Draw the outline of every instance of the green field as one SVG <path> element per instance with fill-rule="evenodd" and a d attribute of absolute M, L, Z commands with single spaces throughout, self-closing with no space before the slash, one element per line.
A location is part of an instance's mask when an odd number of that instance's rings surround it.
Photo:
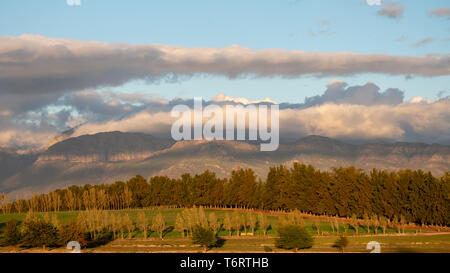
<path fill-rule="evenodd" d="M 174 226 L 177 214 L 182 212 L 182 209 L 131 209 L 133 210 L 108 211 L 111 213 L 124 215 L 123 214 L 127 213 L 133 221 L 136 221 L 137 215 L 140 212 L 144 212 L 148 218 L 152 219 L 157 214 L 161 212 L 166 222 L 167 226 Z M 8 220 L 13 219 L 20 222 L 24 220 L 26 216 L 26 213 L 16 214 L 0 214 L 0 230 Z M 63 224 L 68 223 L 71 218 L 77 217 L 78 212 L 50 212 L 49 215 L 56 214 L 59 222 Z M 270 216 L 269 214 L 268 218 L 271 224 L 271 227 L 268 231 L 268 235 L 276 235 L 276 230 L 275 230 L 279 216 Z M 332 233 L 331 225 L 329 221 L 320 221 L 320 232 L 326 235 Z M 213 210 L 205 209 L 205 213 L 208 214 L 214 212 L 218 219 L 222 220 L 227 213 L 231 214 L 233 211 Z M 316 233 L 312 226 L 312 220 L 308 219 L 304 219 L 305 227 L 312 234 Z M 171 231 L 165 234 L 165 237 L 169 238 L 174 237 L 180 237 L 181 235 L 175 231 Z M 358 232 L 360 235 L 367 234 L 367 230 L 365 226 L 360 226 Z M 355 234 L 355 230 L 353 228 L 349 227 L 346 232 L 347 235 L 351 235 Z M 139 231 L 135 231 L 133 237 L 138 238 L 142 236 Z M 218 235 L 228 235 L 228 231 L 221 230 Z M 394 233 L 397 231 L 391 228 L 387 228 L 387 233 Z M 405 233 L 415 233 L 415 230 L 406 229 Z M 254 235 L 262 234 L 262 231 L 257 229 Z M 344 228 L 341 224 L 340 233 L 344 233 Z M 35 213 L 42 218 L 45 213 Z M 151 234 L 152 237 L 157 237 L 156 234 Z M 241 215 L 248 213 L 246 212 L 240 212 Z M 380 227 L 379 232 L 382 232 Z"/>
<path fill-rule="evenodd" d="M 398 234 L 396 229 L 388 228 L 387 233 L 383 235 L 380 227 L 378 235 L 368 234 L 365 226 L 359 226 L 359 235 L 355 237 L 355 231 L 349 226 L 345 231 L 341 222 L 339 234 L 332 231 L 330 222 L 325 220 L 320 222 L 320 236 L 312 226 L 314 220 L 304 219 L 305 227 L 314 237 L 314 246 L 310 249 L 303 250 L 300 252 L 339 252 L 332 246 L 340 234 L 345 234 L 351 242 L 344 252 L 369 252 L 366 248 L 367 242 L 376 241 L 380 243 L 382 252 L 450 252 L 450 233 L 443 233 L 413 230 L 409 229 L 405 230 L 405 234 Z M 200 252 L 200 247 L 192 244 L 190 238 L 182 238 L 180 233 L 172 230 L 175 223 L 176 216 L 182 209 L 143 209 L 135 210 L 109 211 L 110 213 L 123 214 L 127 213 L 134 222 L 137 218 L 137 214 L 143 210 L 150 220 L 158 213 L 162 212 L 168 228 L 162 241 L 155 232 L 150 234 L 150 239 L 144 240 L 140 231 L 134 231 L 132 239 L 119 239 L 97 247 L 84 249 L 83 252 Z M 220 248 L 212 248 L 209 252 L 265 252 L 265 247 L 270 247 L 273 252 L 286 252 L 286 250 L 278 249 L 274 246 L 274 239 L 276 235 L 276 228 L 279 216 L 268 216 L 271 226 L 266 237 L 262 237 L 262 231 L 257 229 L 254 236 L 229 236 L 228 231 L 222 230 L 217 235 L 222 238 L 223 244 Z M 0 231 L 4 227 L 6 222 L 12 218 L 20 222 L 25 219 L 26 213 L 19 214 L 0 214 Z M 70 219 L 77 216 L 78 212 L 56 212 L 58 221 L 63 224 L 68 223 Z M 39 249 L 24 249 L 17 247 L 0 247 L 0 252 L 27 252 L 42 251 Z M 232 211 L 214 210 L 205 209 L 206 214 L 214 212 L 219 219 L 223 219 L 226 213 L 232 213 Z M 47 250 L 54 252 L 69 252 L 63 248 Z M 43 217 L 44 213 L 37 213 L 37 215 Z"/>
<path fill-rule="evenodd" d="M 381 247 L 381 252 L 422 252 L 435 253 L 450 252 L 450 234 L 434 235 L 404 235 L 398 236 L 394 235 L 388 236 L 371 236 L 349 237 L 350 243 L 344 252 L 371 252 L 365 248 L 370 241 L 376 241 L 380 243 Z M 191 244 L 190 239 L 174 238 L 162 240 L 142 240 L 138 239 L 126 240 L 117 240 L 103 246 L 90 250 L 86 252 L 201 252 L 201 247 Z M 293 252 L 275 248 L 273 238 L 258 237 L 240 238 L 226 238 L 222 248 L 213 248 L 208 252 L 236 252 L 241 253 L 252 252 L 264 252 L 264 246 L 268 246 L 272 248 L 273 252 Z M 314 238 L 314 243 L 313 248 L 299 251 L 307 253 L 312 252 L 335 253 L 339 251 L 332 247 L 338 236 L 318 236 Z"/>

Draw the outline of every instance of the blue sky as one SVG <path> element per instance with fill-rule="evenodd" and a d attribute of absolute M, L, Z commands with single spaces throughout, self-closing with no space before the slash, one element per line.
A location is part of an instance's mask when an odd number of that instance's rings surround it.
<path fill-rule="evenodd" d="M 81 6 L 70 6 L 63 0 L 30 1 L 20 0 L 1 0 L 0 5 L 0 36 L 28 34 L 38 34 L 49 37 L 126 43 L 178 45 L 188 47 L 226 47 L 236 44 L 254 49 L 279 48 L 319 52 L 331 52 L 348 51 L 366 54 L 370 53 L 412 56 L 425 56 L 429 54 L 450 54 L 450 19 L 428 16 L 428 11 L 449 5 L 449 1 L 439 0 L 424 1 L 420 0 L 398 1 L 405 7 L 402 18 L 393 19 L 376 14 L 383 6 L 368 6 L 364 0 L 338 0 L 241 1 L 153 1 L 137 0 L 131 1 L 81 0 Z M 147 84 L 143 82 L 132 82 L 114 89 L 129 92 L 143 92 L 155 94 L 165 98 L 202 96 L 209 99 L 221 91 L 232 96 L 245 96 L 251 99 L 270 97 L 281 102 L 301 102 L 305 97 L 323 93 L 325 86 L 333 77 L 316 78 L 306 76 L 294 79 L 268 78 L 231 80 L 217 76 L 198 76 L 188 80 L 174 83 Z M 354 76 L 338 77 L 351 85 L 364 84 L 369 81 L 376 83 L 383 90 L 392 87 L 405 91 L 406 100 L 416 95 L 434 99 L 439 91 L 449 90 L 449 76 L 433 77 L 415 77 L 408 79 L 404 76 L 393 76 L 370 74 L 363 74 Z M 433 38 L 432 42 L 419 47 L 410 46 L 424 38 Z"/>

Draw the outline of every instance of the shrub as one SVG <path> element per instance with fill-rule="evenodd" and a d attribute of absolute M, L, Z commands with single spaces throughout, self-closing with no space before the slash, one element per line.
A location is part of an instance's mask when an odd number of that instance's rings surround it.
<path fill-rule="evenodd" d="M 1 241 L 1 245 L 7 246 L 12 245 L 17 245 L 19 242 L 21 238 L 21 234 L 19 229 L 18 229 L 16 221 L 12 218 L 11 220 L 7 222 L 3 235 L 3 240 Z"/>
<path fill-rule="evenodd" d="M 204 252 L 206 252 L 208 248 L 212 247 L 216 245 L 217 241 L 216 237 L 213 231 L 202 227 L 197 225 L 198 226 L 194 227 L 192 235 L 193 235 L 192 240 L 193 244 L 199 244 L 204 248 Z"/>
<path fill-rule="evenodd" d="M 264 251 L 267 252 L 271 252 L 274 250 L 272 248 L 268 246 L 264 246 Z"/>
<path fill-rule="evenodd" d="M 342 252 L 344 252 L 344 249 L 348 246 L 349 242 L 349 241 L 346 237 L 342 236 L 334 243 L 333 247 L 337 248 L 338 249 Z"/>
<path fill-rule="evenodd" d="M 113 240 L 113 232 L 105 230 L 98 232 L 95 237 L 95 238 L 88 236 L 86 247 L 89 248 L 100 247 L 98 246 L 104 245 L 108 243 Z"/>
<path fill-rule="evenodd" d="M 278 230 L 279 238 L 276 239 L 275 242 L 276 247 L 286 249 L 294 249 L 294 251 L 298 251 L 299 249 L 303 249 L 312 247 L 313 241 L 311 236 L 302 226 L 298 225 L 288 224 L 280 226 Z"/>
<path fill-rule="evenodd" d="M 59 243 L 62 245 L 66 245 L 68 242 L 73 241 L 77 241 L 80 245 L 82 247 L 86 246 L 88 237 L 84 229 L 75 219 L 71 219 L 68 225 L 66 225 L 62 226 L 59 232 Z"/>
<path fill-rule="evenodd" d="M 36 218 L 30 221 L 24 221 L 24 227 L 23 236 L 21 242 L 21 246 L 30 248 L 33 247 L 42 247 L 45 249 L 46 246 L 58 246 L 58 232 L 57 228 L 52 225 L 52 224 Z"/>

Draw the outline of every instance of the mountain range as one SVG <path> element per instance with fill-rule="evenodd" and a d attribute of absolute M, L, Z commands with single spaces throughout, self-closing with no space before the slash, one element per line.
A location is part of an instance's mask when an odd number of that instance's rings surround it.
<path fill-rule="evenodd" d="M 27 154 L 19 154 L 6 149 L 0 149 L 0 192 L 19 194 L 35 192 L 44 192 L 73 185 L 112 183 L 119 180 L 126 180 L 137 174 L 147 177 L 158 175 L 167 175 L 171 177 L 177 177 L 186 172 L 193 174 L 200 173 L 207 169 L 213 171 L 220 177 L 226 177 L 237 167 L 252 168 L 259 177 L 264 180 L 270 167 L 282 164 L 290 165 L 294 162 L 309 164 L 323 170 L 328 170 L 334 167 L 354 166 L 369 171 L 374 168 L 392 171 L 402 169 L 420 169 L 431 172 L 436 176 L 440 176 L 450 169 L 450 146 L 435 144 L 413 143 L 379 143 L 351 144 L 320 136 L 309 136 L 290 143 L 281 143 L 279 149 L 273 152 L 261 152 L 259 144 L 233 141 L 179 141 L 157 138 L 148 134 L 138 133 L 106 132 L 93 135 L 87 135 L 66 139 L 50 146 L 44 151 Z"/>

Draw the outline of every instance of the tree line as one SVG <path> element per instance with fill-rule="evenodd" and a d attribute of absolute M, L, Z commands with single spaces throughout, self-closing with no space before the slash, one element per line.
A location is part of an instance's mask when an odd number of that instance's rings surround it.
<path fill-rule="evenodd" d="M 22 222 L 17 222 L 13 219 L 7 222 L 0 239 L 0 246 L 18 245 L 25 248 L 38 247 L 55 247 L 64 246 L 71 241 L 76 241 L 83 247 L 118 239 L 130 239 L 139 237 L 147 240 L 153 232 L 162 240 L 164 235 L 173 230 L 179 233 L 181 237 L 190 237 L 194 241 L 203 245 L 203 235 L 210 239 L 216 237 L 221 230 L 230 236 L 254 236 L 256 227 L 260 230 L 261 235 L 266 236 L 268 230 L 271 226 L 267 216 L 261 212 L 257 214 L 253 213 L 228 213 L 222 218 L 218 218 L 215 212 L 206 213 L 203 208 L 194 207 L 184 210 L 177 214 L 174 225 L 169 225 L 161 212 L 152 217 L 146 214 L 144 210 L 139 211 L 135 217 L 131 217 L 127 212 L 121 213 L 96 209 L 81 211 L 67 223 L 63 224 L 59 221 L 56 213 L 46 213 L 39 215 L 30 210 Z M 298 210 L 290 213 L 296 217 L 282 218 L 278 225 L 299 224 L 293 220 L 302 217 Z"/>
<path fill-rule="evenodd" d="M 68 242 L 75 241 L 79 243 L 81 247 L 94 247 L 112 240 L 140 238 L 147 239 L 156 232 L 156 237 L 162 240 L 164 236 L 173 231 L 177 232 L 180 237 L 190 237 L 194 244 L 199 244 L 204 247 L 204 251 L 210 247 L 216 246 L 219 241 L 224 241 L 223 234 L 230 237 L 249 236 L 267 236 L 268 230 L 274 228 L 265 213 L 261 212 L 255 213 L 251 211 L 243 213 L 235 211 L 231 213 L 225 213 L 219 218 L 215 212 L 208 212 L 199 206 L 182 210 L 177 214 L 175 222 L 170 226 L 161 212 L 153 216 L 148 215 L 146 210 L 139 210 L 133 218 L 128 212 L 119 212 L 96 209 L 81 211 L 64 224 L 58 220 L 57 213 L 52 212 L 39 215 L 30 210 L 23 221 L 17 222 L 13 219 L 7 222 L 0 239 L 0 246 L 17 245 L 24 248 L 41 247 L 56 247 L 65 246 Z M 310 233 L 306 230 L 305 215 L 295 209 L 283 216 L 279 216 L 275 225 L 277 233 L 275 243 L 278 248 L 297 249 L 311 247 L 313 239 Z M 362 228 L 364 232 L 377 234 L 379 228 L 386 234 L 386 227 L 397 228 L 399 233 L 404 231 L 404 225 L 387 221 L 383 223 L 376 219 L 350 221 L 350 223 L 339 223 L 335 217 L 334 221 L 330 221 L 331 233 L 342 237 L 337 245 L 342 251 L 345 246 L 346 235 L 350 234 L 349 229 L 353 229 L 353 234 L 358 236 L 358 231 Z M 325 225 L 316 217 L 311 223 L 312 231 L 316 230 L 319 236 Z M 329 228 L 325 234 L 330 234 Z M 222 236 L 218 237 L 220 232 Z"/>
<path fill-rule="evenodd" d="M 237 208 L 292 211 L 296 209 L 304 213 L 362 219 L 367 219 L 375 215 L 394 221 L 402 221 L 425 225 L 450 225 L 450 171 L 439 178 L 434 176 L 429 172 L 414 170 L 387 171 L 374 169 L 368 173 L 354 167 L 335 168 L 330 171 L 321 171 L 309 165 L 295 163 L 289 168 L 283 165 L 271 167 L 265 181 L 258 178 L 252 169 L 234 169 L 229 178 L 218 178 L 215 173 L 208 171 L 196 175 L 184 174 L 179 178 L 172 178 L 165 176 L 155 176 L 148 179 L 138 175 L 125 182 L 120 181 L 110 184 L 75 186 L 56 190 L 46 194 L 36 194 L 30 198 L 10 201 L 5 193 L 0 195 L 0 207 L 4 213 L 32 211 L 44 212 L 70 210 L 90 210 L 94 209 L 113 210 L 158 206 L 187 207 L 199 206 L 221 208 Z"/>

